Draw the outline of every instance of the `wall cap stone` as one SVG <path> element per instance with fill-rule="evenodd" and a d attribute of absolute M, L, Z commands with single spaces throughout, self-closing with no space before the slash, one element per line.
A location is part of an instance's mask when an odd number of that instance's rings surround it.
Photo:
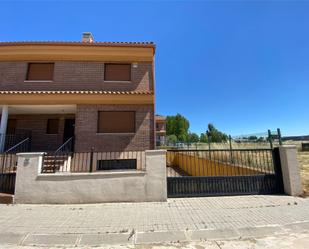
<path fill-rule="evenodd" d="M 292 149 L 296 149 L 298 147 L 295 145 L 282 145 L 278 147 L 281 148 Z"/>
<path fill-rule="evenodd" d="M 18 153 L 15 155 L 20 156 L 40 156 L 45 154 L 45 152 L 21 152 L 23 153 Z"/>
<path fill-rule="evenodd" d="M 146 150 L 145 152 L 146 156 L 159 155 L 165 155 L 167 151 L 166 150 L 162 150 L 162 149 L 160 150 Z"/>
<path fill-rule="evenodd" d="M 82 179 L 97 178 L 95 179 L 104 178 L 110 178 L 123 177 L 142 176 L 146 175 L 146 171 L 112 171 L 110 172 L 94 172 L 90 173 L 86 172 L 84 173 L 78 173 L 60 172 L 52 174 L 44 173 L 38 174 L 37 179 L 40 180 L 50 180 L 63 179 L 63 180 L 68 178 L 72 180 L 73 179 Z"/>

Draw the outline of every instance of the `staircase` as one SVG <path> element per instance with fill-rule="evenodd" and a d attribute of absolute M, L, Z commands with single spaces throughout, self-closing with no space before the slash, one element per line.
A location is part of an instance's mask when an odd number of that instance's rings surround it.
<path fill-rule="evenodd" d="M 42 173 L 47 173 L 66 172 L 70 172 L 70 164 L 71 158 L 73 154 L 72 152 L 73 150 L 74 137 L 71 137 L 54 152 L 45 154 L 44 156 L 42 168 Z"/>
<path fill-rule="evenodd" d="M 58 172 L 69 171 L 68 168 L 68 164 L 70 156 L 71 153 L 66 153 L 64 154 L 48 154 L 44 155 L 44 157 L 42 169 L 42 173 L 53 173 Z"/>

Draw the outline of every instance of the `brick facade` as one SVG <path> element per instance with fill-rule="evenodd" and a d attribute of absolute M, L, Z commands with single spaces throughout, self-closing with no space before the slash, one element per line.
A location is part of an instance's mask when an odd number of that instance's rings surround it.
<path fill-rule="evenodd" d="M 17 120 L 16 129 L 32 130 L 32 151 L 53 151 L 59 147 L 63 142 L 63 135 L 65 118 L 75 118 L 75 151 L 89 151 L 93 147 L 98 151 L 148 150 L 154 148 L 155 139 L 154 128 L 154 105 L 120 105 L 116 104 L 114 105 L 77 105 L 77 110 L 75 114 L 60 115 L 34 115 L 29 113 L 29 115 L 11 115 L 9 112 L 9 118 Z M 55 61 L 54 68 L 53 81 L 49 82 L 39 81 L 26 81 L 28 66 L 28 61 L 0 61 L 0 90 L 5 91 L 86 91 L 96 90 L 101 91 L 154 91 L 153 62 L 139 62 L 131 66 L 131 82 L 110 82 L 104 81 L 104 68 L 105 62 L 101 61 L 97 62 L 83 61 Z M 97 127 L 98 111 L 105 111 L 103 110 L 136 111 L 136 132 L 133 134 L 97 134 Z M 46 134 L 47 120 L 54 118 L 59 118 L 59 134 Z M 60 104 L 55 102 L 55 105 Z"/>
<path fill-rule="evenodd" d="M 142 62 L 138 63 L 136 68 L 132 66 L 131 71 L 132 78 L 131 82 L 104 82 L 104 62 L 68 62 L 56 61 L 54 69 L 54 78 L 53 82 L 29 82 L 25 81 L 27 73 L 27 62 L 0 62 L 0 90 L 78 90 L 96 90 L 119 91 L 149 90 L 153 90 L 153 82 L 152 63 L 146 62 Z"/>
<path fill-rule="evenodd" d="M 64 123 L 66 118 L 74 118 L 74 114 L 58 114 L 60 115 L 53 114 L 45 115 L 9 115 L 9 119 L 16 119 L 16 130 L 31 131 L 31 151 L 55 151 L 63 142 Z M 46 134 L 47 124 L 47 119 L 59 119 L 59 130 L 58 134 Z"/>
<path fill-rule="evenodd" d="M 75 142 L 75 150 L 79 152 L 88 152 L 93 146 L 96 151 L 118 151 L 141 150 L 154 149 L 154 105 L 78 105 L 77 108 L 75 128 L 76 139 Z M 136 115 L 136 132 L 133 134 L 98 134 L 97 129 L 98 111 L 135 111 Z"/>

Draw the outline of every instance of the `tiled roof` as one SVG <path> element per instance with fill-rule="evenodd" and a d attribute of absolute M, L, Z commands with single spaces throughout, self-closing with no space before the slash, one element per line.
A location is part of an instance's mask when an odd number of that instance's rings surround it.
<path fill-rule="evenodd" d="M 1 96 L 2 95 L 19 94 L 91 94 L 112 95 L 151 95 L 154 93 L 151 91 L 0 91 Z"/>
<path fill-rule="evenodd" d="M 0 46 L 4 46 L 11 45 L 9 46 L 16 45 L 62 45 L 91 46 L 131 46 L 150 47 L 155 47 L 155 44 L 152 42 L 91 42 L 71 41 L 12 41 L 10 42 L 0 41 Z"/>

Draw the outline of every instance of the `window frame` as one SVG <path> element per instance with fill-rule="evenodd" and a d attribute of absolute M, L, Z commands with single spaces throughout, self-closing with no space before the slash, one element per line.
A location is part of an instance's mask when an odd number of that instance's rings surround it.
<path fill-rule="evenodd" d="M 103 78 L 104 82 L 109 83 L 115 82 L 118 83 L 131 83 L 132 81 L 132 63 L 120 63 L 122 62 L 117 63 L 107 62 L 108 63 L 104 63 L 104 73 Z M 107 65 L 130 65 L 130 79 L 128 80 L 106 80 L 106 71 Z"/>
<path fill-rule="evenodd" d="M 106 111 L 102 110 L 104 111 L 98 111 L 97 116 L 97 130 L 96 134 L 101 135 L 101 134 L 106 135 L 126 135 L 135 134 L 136 132 L 136 111 Z M 122 112 L 120 113 L 126 112 L 130 112 L 134 113 L 134 131 L 132 132 L 100 132 L 99 128 L 100 126 L 100 113 L 102 112 Z"/>
<path fill-rule="evenodd" d="M 27 69 L 24 82 L 52 82 L 54 81 L 55 63 L 56 62 L 49 62 L 45 61 L 47 62 L 33 61 L 34 62 L 30 61 L 32 62 L 27 62 Z M 38 79 L 36 80 L 32 79 L 28 79 L 30 67 L 31 64 L 52 64 L 53 66 L 52 79 L 47 80 L 45 79 Z"/>
<path fill-rule="evenodd" d="M 59 135 L 60 120 L 59 118 L 49 118 L 48 120 L 47 118 L 46 131 L 46 135 Z M 57 133 L 49 133 L 49 124 L 50 120 L 57 120 Z"/>

